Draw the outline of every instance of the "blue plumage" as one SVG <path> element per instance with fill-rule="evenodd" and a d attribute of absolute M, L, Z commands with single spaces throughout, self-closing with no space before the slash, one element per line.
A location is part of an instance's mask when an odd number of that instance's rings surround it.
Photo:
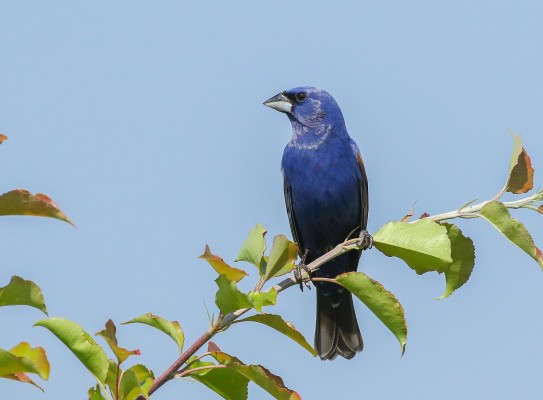
<path fill-rule="evenodd" d="M 311 87 L 299 87 L 280 93 L 263 103 L 288 115 L 293 131 L 293 137 L 284 150 L 282 161 L 285 199 L 292 233 L 302 255 L 307 251 L 307 263 L 317 258 L 348 238 L 357 237 L 367 224 L 368 202 L 367 180 L 361 156 L 357 146 L 348 134 L 341 111 L 334 99 L 325 91 Z M 349 359 L 362 349 L 362 340 L 354 311 L 351 294 L 338 285 L 327 283 L 317 283 L 317 319 L 315 337 L 315 346 L 321 359 L 334 359 L 338 354 Z M 356 270 L 361 252 L 349 252 L 325 264 L 315 275 L 332 278 L 344 272 Z"/>

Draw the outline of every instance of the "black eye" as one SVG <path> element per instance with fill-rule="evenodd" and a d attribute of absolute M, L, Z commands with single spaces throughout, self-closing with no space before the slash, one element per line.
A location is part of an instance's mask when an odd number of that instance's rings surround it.
<path fill-rule="evenodd" d="M 301 103 L 307 99 L 307 94 L 302 92 L 295 94 L 296 101 Z"/>

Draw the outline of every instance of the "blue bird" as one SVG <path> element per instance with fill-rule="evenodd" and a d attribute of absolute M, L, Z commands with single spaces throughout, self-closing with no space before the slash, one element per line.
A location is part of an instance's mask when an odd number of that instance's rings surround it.
<path fill-rule="evenodd" d="M 283 92 L 265 101 L 264 105 L 287 114 L 292 126 L 292 138 L 285 148 L 282 159 L 285 201 L 292 234 L 307 264 L 316 259 L 347 239 L 357 237 L 366 229 L 368 213 L 368 182 L 358 145 L 349 137 L 341 110 L 331 95 L 325 91 L 312 87 L 298 87 Z M 317 305 L 315 347 L 321 359 L 333 359 L 339 355 L 349 360 L 364 347 L 354 309 L 351 293 L 335 283 L 315 282 L 317 294 Z M 350 251 L 324 264 L 313 276 L 333 278 L 342 273 L 357 270 L 361 251 Z"/>

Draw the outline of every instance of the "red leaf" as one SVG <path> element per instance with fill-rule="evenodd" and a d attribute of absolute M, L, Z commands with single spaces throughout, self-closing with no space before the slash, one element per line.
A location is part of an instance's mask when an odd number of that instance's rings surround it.
<path fill-rule="evenodd" d="M 28 215 L 54 218 L 62 220 L 73 225 L 69 218 L 63 213 L 51 198 L 43 194 L 32 195 L 28 190 L 18 189 L 0 195 L 0 215 Z"/>
<path fill-rule="evenodd" d="M 213 342 L 209 342 L 208 345 L 208 352 L 219 352 L 221 351 L 219 347 Z"/>

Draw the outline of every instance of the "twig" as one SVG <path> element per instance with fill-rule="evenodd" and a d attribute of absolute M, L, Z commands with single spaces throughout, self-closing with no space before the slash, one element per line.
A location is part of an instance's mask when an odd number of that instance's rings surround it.
<path fill-rule="evenodd" d="M 203 334 L 163 373 L 154 381 L 149 390 L 148 394 L 150 395 L 163 385 L 165 383 L 173 378 L 175 374 L 184 363 L 199 349 L 208 341 L 212 338 L 215 333 L 210 329 Z M 136 400 L 144 400 L 144 396 L 139 396 Z"/>
<path fill-rule="evenodd" d="M 226 365 L 210 365 L 206 366 L 198 367 L 195 368 L 186 370 L 176 375 L 176 377 L 177 377 L 181 378 L 193 372 L 201 370 L 207 370 L 221 368 L 226 368 Z"/>
<path fill-rule="evenodd" d="M 474 205 L 457 210 L 425 217 L 434 221 L 440 221 L 457 218 L 471 218 L 478 217 L 481 210 L 484 206 L 493 201 L 496 201 L 503 194 L 501 190 L 494 198 L 489 201 L 484 201 Z M 543 200 L 543 191 L 539 191 L 532 195 L 515 201 L 503 202 L 503 205 L 508 208 L 519 208 L 529 206 L 531 203 Z"/>

